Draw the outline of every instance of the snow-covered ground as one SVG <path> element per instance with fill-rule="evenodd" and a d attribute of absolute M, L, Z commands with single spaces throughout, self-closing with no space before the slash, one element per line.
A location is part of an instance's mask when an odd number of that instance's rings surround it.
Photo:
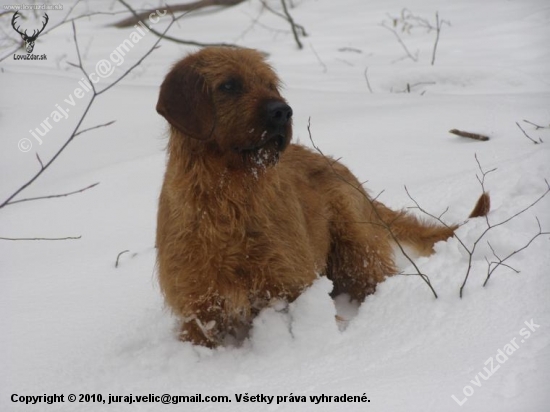
<path fill-rule="evenodd" d="M 70 192 L 100 181 L 95 188 L 68 197 L 12 204 L 0 209 L 0 238 L 83 236 L 78 241 L 0 241 L 0 411 L 89 411 L 148 410 L 233 411 L 550 411 L 550 235 L 538 236 L 527 249 L 505 262 L 520 272 L 500 266 L 484 288 L 488 260 L 495 260 L 485 239 L 479 242 L 462 300 L 458 294 L 468 266 L 468 256 L 455 238 L 437 245 L 436 255 L 416 260 L 440 296 L 437 300 L 419 276 L 389 278 L 358 309 L 340 296 L 335 304 L 346 322 L 337 327 L 329 280 L 320 279 L 284 312 L 262 311 L 244 345 L 211 350 L 176 341 L 173 318 L 164 308 L 155 275 L 154 240 L 156 205 L 165 163 L 166 123 L 154 110 L 160 83 L 172 62 L 196 48 L 165 42 L 124 80 L 95 101 L 81 128 L 116 120 L 114 124 L 78 136 L 44 174 L 15 199 Z M 498 169 L 485 177 L 492 199 L 491 223 L 501 222 L 531 204 L 546 191 L 550 170 L 550 7 L 545 0 L 436 1 L 358 0 L 294 0 L 290 13 L 309 33 L 298 51 L 287 23 L 252 0 L 224 11 L 186 16 L 169 31 L 172 36 L 206 42 L 227 42 L 264 50 L 285 84 L 284 94 L 294 109 L 294 138 L 309 146 L 308 117 L 315 143 L 350 167 L 382 201 L 395 208 L 412 206 L 403 185 L 425 209 L 443 216 L 447 222 L 463 222 L 480 193 L 476 155 L 485 170 Z M 10 42 L 2 41 L 0 69 L 0 204 L 39 170 L 36 154 L 46 163 L 70 135 L 91 96 L 90 92 L 68 104 L 83 74 L 69 63 L 78 62 L 70 23 L 38 37 L 34 53 L 48 55 L 45 61 L 14 60 Z M 76 21 L 79 44 L 88 73 L 130 35 L 132 30 L 108 27 L 121 16 L 98 15 Z M 550 231 L 550 195 L 516 218 L 490 231 L 486 238 L 502 258 L 527 244 L 538 231 L 537 217 L 544 231 Z M 436 32 L 415 28 L 409 34 L 398 32 L 412 54 L 419 50 L 417 62 L 410 60 L 393 34 L 384 27 L 405 8 L 434 23 L 435 13 L 452 24 L 442 27 L 434 66 L 430 65 Z M 228 395 L 231 403 L 198 403 L 170 406 L 159 403 L 108 404 L 108 395 Z M 124 58 L 124 63 L 99 85 L 104 88 L 147 51 L 157 39 L 149 32 Z M 57 108 L 73 108 L 39 142 L 30 134 Z M 473 219 L 460 228 L 457 235 L 470 248 L 486 226 L 485 219 Z M 106 1 L 83 1 L 71 12 L 76 16 L 87 12 L 124 10 L 119 3 Z M 26 405 L 12 400 L 29 396 L 63 394 L 65 403 Z M 309 396 L 368 396 L 369 403 L 315 403 Z M 457 137 L 447 132 L 454 128 L 490 135 L 486 143 Z M 68 402 L 68 394 L 101 394 L 107 402 Z M 274 395 L 271 404 L 238 402 L 236 395 Z M 64 11 L 49 11 L 50 25 L 58 24 L 74 3 L 62 0 Z M 18 38 L 10 26 L 11 13 L 0 17 L 3 37 Z M 27 10 L 21 25 L 40 25 Z M 533 145 L 514 123 L 518 122 L 533 139 L 545 142 Z M 134 7 L 154 7 L 161 3 L 136 1 Z M 524 119 L 547 127 L 537 130 Z M 157 25 L 161 30 L 168 22 L 168 16 Z M 280 1 L 268 1 L 279 12 Z"/>

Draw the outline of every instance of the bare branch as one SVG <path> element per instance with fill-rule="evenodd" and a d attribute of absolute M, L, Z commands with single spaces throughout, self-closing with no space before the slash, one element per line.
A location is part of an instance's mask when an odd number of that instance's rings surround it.
<path fill-rule="evenodd" d="M 71 22 L 73 33 L 73 39 L 75 44 L 78 60 L 78 65 L 71 64 L 74 66 L 78 68 L 82 71 L 85 76 L 86 79 L 89 79 L 89 76 L 85 69 L 83 65 L 80 51 L 77 38 L 76 26 L 74 21 Z M 88 83 L 91 85 L 93 91 L 93 95 L 92 100 L 97 96 L 97 91 L 93 82 Z"/>
<path fill-rule="evenodd" d="M 287 8 L 286 2 L 285 0 L 281 0 L 281 5 L 282 3 L 283 10 L 286 16 L 287 21 L 290 23 L 293 35 L 299 49 L 303 49 L 303 46 L 299 39 L 299 36 L 298 36 L 296 23 L 294 21 Z"/>
<path fill-rule="evenodd" d="M 413 57 L 401 38 L 398 33 L 398 29 L 400 29 L 401 33 L 411 34 L 412 30 L 419 28 L 425 29 L 427 33 L 435 30 L 436 35 L 432 51 L 431 65 L 435 65 L 436 54 L 442 28 L 446 24 L 450 26 L 450 21 L 440 19 L 438 11 L 435 14 L 435 26 L 427 19 L 414 15 L 409 9 L 403 8 L 399 17 L 394 17 L 388 14 L 392 27 L 388 27 L 384 22 L 382 25 L 392 31 L 400 44 L 401 44 L 407 54 L 407 56 L 416 62 L 418 58 L 418 50 Z"/>
<path fill-rule="evenodd" d="M 317 53 L 315 49 L 311 43 L 310 42 L 310 46 L 314 54 L 321 65 L 322 65 L 323 69 L 323 73 L 326 73 L 327 71 L 327 67 L 326 65 L 321 59 Z"/>
<path fill-rule="evenodd" d="M 519 216 L 524 213 L 535 205 L 548 195 L 550 191 L 550 186 L 546 180 L 547 190 L 539 197 L 534 201 L 524 208 L 505 219 L 493 225 L 489 220 L 488 216 L 486 216 L 486 221 L 487 227 L 481 234 L 474 242 L 471 249 L 465 248 L 465 249 L 469 255 L 469 265 L 463 282 L 460 289 L 460 297 L 462 298 L 464 288 L 467 282 L 470 272 L 471 266 L 471 262 L 476 248 L 480 241 L 486 236 L 488 232 L 497 227 L 505 224 Z M 480 184 L 482 184 L 483 180 L 480 180 Z M 526 247 L 530 245 L 530 241 Z M 462 243 L 463 247 L 465 245 Z"/>
<path fill-rule="evenodd" d="M 492 251 L 494 256 L 498 260 L 489 262 L 486 258 L 488 264 L 487 275 L 482 287 L 485 287 L 494 271 L 500 266 L 505 266 L 519 274 L 519 271 L 508 265 L 504 263 L 509 259 L 527 248 L 540 236 L 545 235 L 550 235 L 550 232 L 546 232 L 542 231 L 542 227 L 538 218 L 536 218 L 538 226 L 538 231 L 525 245 L 518 249 L 512 252 L 504 258 L 500 258 L 495 252 L 492 246 L 487 242 Z"/>
<path fill-rule="evenodd" d="M 460 298 L 462 298 L 462 292 L 470 273 L 472 265 L 474 252 L 478 242 L 480 239 L 475 242 L 471 249 L 467 247 L 460 237 L 454 232 L 454 237 L 468 254 L 468 264 L 464 281 L 460 289 Z M 415 204 L 418 209 L 423 213 L 435 219 L 439 222 L 445 226 L 449 228 L 447 224 L 438 217 L 428 212 L 420 206 L 416 200 L 411 196 L 406 187 L 405 188 L 406 192 L 409 197 Z"/>
<path fill-rule="evenodd" d="M 242 39 L 258 24 L 259 20 L 262 15 L 264 11 L 264 7 L 262 7 L 256 16 L 252 18 L 251 23 L 248 27 L 244 29 L 238 37 L 236 37 L 235 41 L 237 42 Z M 248 17 L 252 17 L 248 15 L 247 13 Z"/>
<path fill-rule="evenodd" d="M 468 255 L 468 263 L 463 282 L 460 288 L 459 295 L 461 299 L 463 296 L 463 291 L 470 275 L 474 256 L 476 249 L 479 243 L 492 229 L 505 224 L 519 216 L 534 206 L 550 193 L 550 184 L 545 180 L 548 189 L 540 196 L 527 206 L 505 219 L 497 223 L 490 223 L 488 215 L 485 216 L 486 226 L 484 230 L 473 243 L 469 248 L 462 239 L 455 232 L 454 236 Z M 508 258 L 518 253 L 528 247 L 536 237 L 548 233 L 541 231 L 539 223 L 539 229 L 540 235 L 538 234 L 525 246 L 504 259 L 500 259 L 490 244 L 489 247 L 493 250 L 493 254 L 498 262 L 489 262 L 489 273 L 491 273 L 499 266 L 503 265 Z M 496 169 L 484 171 L 476 155 L 475 158 L 482 175 L 482 177 L 476 176 L 484 193 L 486 193 L 485 186 L 485 177 Z M 413 198 L 405 187 L 408 196 L 415 204 L 418 210 L 430 217 L 435 219 L 446 227 L 450 227 L 438 217 L 428 212 L 419 205 L 417 201 Z"/>
<path fill-rule="evenodd" d="M 37 154 L 39 153 L 36 153 L 36 157 L 39 163 L 40 163 L 41 169 L 45 168 L 44 167 L 44 165 L 39 155 Z"/>
<path fill-rule="evenodd" d="M 418 60 L 418 50 L 415 55 L 412 54 L 407 47 L 399 35 L 396 30 L 390 27 L 386 26 L 384 22 L 380 25 L 391 32 L 392 32 L 403 49 L 406 53 L 408 58 L 409 58 L 415 62 L 419 61 Z"/>
<path fill-rule="evenodd" d="M 11 200 L 37 180 L 49 167 L 73 140 L 77 131 L 87 114 L 95 99 L 95 94 L 90 100 L 87 105 L 84 112 L 70 136 L 60 148 L 48 162 L 29 180 L 18 189 L 11 195 L 0 205 L 0 209 L 4 207 L 11 202 Z"/>
<path fill-rule="evenodd" d="M 531 125 L 535 126 L 535 130 L 550 128 L 550 124 L 549 126 L 541 126 L 530 121 L 524 119 L 523 122 L 527 123 Z"/>
<path fill-rule="evenodd" d="M 37 180 L 51 165 L 61 154 L 74 139 L 79 134 L 92 129 L 92 128 L 83 130 L 79 133 L 79 129 L 82 124 L 95 100 L 98 96 L 111 88 L 123 79 L 149 55 L 152 51 L 156 49 L 162 37 L 159 37 L 152 47 L 133 65 L 111 84 L 99 92 L 93 87 L 93 94 L 75 127 L 69 137 L 48 162 L 44 164 L 40 161 L 42 168 L 30 179 L 19 188 L 0 204 L 0 209 L 11 203 L 14 198 Z M 80 51 L 78 45 L 75 25 L 73 20 L 72 25 L 79 65 L 78 66 L 81 71 L 87 76 L 87 72 L 83 66 Z M 174 17 L 166 28 L 163 34 L 167 32 L 176 20 Z M 107 126 L 107 124 L 96 126 L 94 128 Z"/>
<path fill-rule="evenodd" d="M 269 5 L 265 0 L 260 0 L 264 8 L 272 13 L 288 22 L 290 22 L 288 19 L 287 15 L 284 14 L 279 12 L 271 7 Z M 304 26 L 301 25 L 295 22 L 293 22 L 295 28 L 300 31 L 303 37 L 307 37 L 307 33 L 304 27 Z"/>
<path fill-rule="evenodd" d="M 435 15 L 436 17 L 436 37 L 433 48 L 432 55 L 431 65 L 433 66 L 435 63 L 436 53 L 441 31 L 442 22 L 440 21 L 438 12 L 436 11 Z"/>
<path fill-rule="evenodd" d="M 521 131 L 522 131 L 525 136 L 535 144 L 539 144 L 540 143 L 530 137 L 520 125 L 517 121 L 516 124 Z"/>
<path fill-rule="evenodd" d="M 103 127 L 106 127 L 116 122 L 116 120 L 112 120 L 112 121 L 102 124 L 91 127 L 80 131 L 75 134 L 75 137 L 79 135 L 95 129 Z"/>
<path fill-rule="evenodd" d="M 81 193 L 98 185 L 100 183 L 98 182 L 95 183 L 86 187 L 85 188 L 70 192 L 62 194 L 50 195 L 37 197 L 29 198 L 22 199 L 9 202 L 7 205 L 10 205 L 23 202 L 30 201 L 55 198 L 70 196 L 71 195 Z"/>
<path fill-rule="evenodd" d="M 406 88 L 400 91 L 396 91 L 396 93 L 411 93 L 411 90 L 415 87 L 422 85 L 432 85 L 437 83 L 435 82 L 418 82 L 411 84 L 407 83 Z M 422 93 L 423 94 L 425 91 Z"/>
<path fill-rule="evenodd" d="M 488 192 L 485 188 L 485 179 L 487 175 L 497 170 L 497 168 L 494 168 L 487 171 L 484 171 L 479 160 L 477 156 L 477 153 L 475 153 L 474 156 L 477 164 L 482 176 L 481 179 L 476 173 L 476 177 L 479 182 L 481 186 L 483 194 L 484 193 Z"/>

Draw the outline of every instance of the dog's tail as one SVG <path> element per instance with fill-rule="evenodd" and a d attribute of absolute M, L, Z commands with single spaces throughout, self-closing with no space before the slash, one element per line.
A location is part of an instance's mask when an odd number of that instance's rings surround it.
<path fill-rule="evenodd" d="M 488 193 L 484 192 L 480 197 L 471 213 L 470 212 L 469 218 L 472 218 L 485 216 L 489 213 L 490 209 L 490 197 Z"/>
<path fill-rule="evenodd" d="M 376 208 L 381 219 L 384 223 L 384 226 L 388 226 L 393 238 L 403 245 L 411 247 L 422 256 L 427 256 L 433 253 L 433 247 L 435 243 L 446 240 L 454 235 L 455 230 L 461 225 L 448 225 L 429 223 L 410 214 L 404 211 L 395 212 L 376 201 Z M 486 216 L 490 210 L 490 194 L 483 192 L 469 216 L 471 218 Z"/>

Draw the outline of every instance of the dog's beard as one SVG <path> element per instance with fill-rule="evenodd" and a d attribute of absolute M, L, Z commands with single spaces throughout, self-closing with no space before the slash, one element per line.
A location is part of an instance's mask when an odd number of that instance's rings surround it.
<path fill-rule="evenodd" d="M 242 154 L 245 158 L 245 164 L 255 176 L 266 171 L 267 169 L 276 165 L 279 161 L 281 150 L 283 150 L 284 142 L 284 136 L 275 136 L 267 141 L 265 144 L 258 148 L 246 151 Z"/>

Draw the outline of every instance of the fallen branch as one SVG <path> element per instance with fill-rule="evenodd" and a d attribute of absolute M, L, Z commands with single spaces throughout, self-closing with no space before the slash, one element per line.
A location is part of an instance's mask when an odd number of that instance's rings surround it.
<path fill-rule="evenodd" d="M 180 39 L 170 36 L 166 35 L 167 30 L 161 33 L 149 25 L 148 26 L 144 20 L 143 24 L 154 34 L 158 37 L 180 44 L 190 45 L 194 46 L 203 47 L 210 47 L 214 46 L 225 47 L 240 47 L 236 45 L 228 43 L 208 43 L 200 42 L 192 40 L 184 40 Z M 137 21 L 138 22 L 143 20 L 132 7 L 123 0 L 117 0 L 122 4 L 129 10 Z M 185 11 L 185 12 L 177 17 L 173 15 L 174 8 L 170 7 L 168 10 L 172 12 L 172 16 L 173 20 L 171 24 L 191 12 L 192 10 Z M 145 17 L 146 19 L 150 13 L 145 13 Z"/>
<path fill-rule="evenodd" d="M 488 141 L 490 138 L 487 136 L 475 133 L 468 132 L 459 130 L 457 129 L 453 129 L 448 132 L 459 136 L 468 138 L 481 141 Z"/>
<path fill-rule="evenodd" d="M 224 8 L 230 7 L 241 3 L 245 0 L 199 0 L 194 2 L 182 4 L 170 5 L 169 7 L 172 12 L 191 12 L 199 10 L 203 8 L 217 6 Z M 151 13 L 155 12 L 154 8 L 141 13 L 133 13 L 133 16 L 118 22 L 112 25 L 118 28 L 131 27 L 143 20 L 146 20 Z"/>

